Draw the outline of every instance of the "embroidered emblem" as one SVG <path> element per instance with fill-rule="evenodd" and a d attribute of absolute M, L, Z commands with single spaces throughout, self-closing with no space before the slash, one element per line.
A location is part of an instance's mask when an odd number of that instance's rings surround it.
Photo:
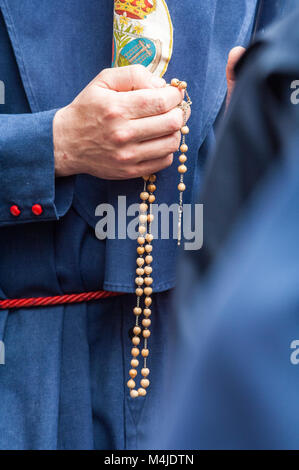
<path fill-rule="evenodd" d="M 165 73 L 172 55 L 173 41 L 173 28 L 168 8 L 165 0 L 115 0 L 114 5 L 113 64 L 112 65 L 116 67 L 135 64 L 141 64 L 149 68 L 151 72 L 162 77 Z"/>

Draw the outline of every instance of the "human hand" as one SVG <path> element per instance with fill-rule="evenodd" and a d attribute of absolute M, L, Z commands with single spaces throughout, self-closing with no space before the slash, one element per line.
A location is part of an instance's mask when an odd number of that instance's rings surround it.
<path fill-rule="evenodd" d="M 63 176 L 84 173 L 105 179 L 128 179 L 157 172 L 171 165 L 174 152 L 178 150 L 180 143 L 180 129 L 183 125 L 183 111 L 177 107 L 183 99 L 183 91 L 171 86 L 167 87 L 165 80 L 156 77 L 143 66 L 133 66 L 103 70 L 69 105 L 61 109 L 56 113 L 53 124 L 53 132 L 56 176 Z"/>

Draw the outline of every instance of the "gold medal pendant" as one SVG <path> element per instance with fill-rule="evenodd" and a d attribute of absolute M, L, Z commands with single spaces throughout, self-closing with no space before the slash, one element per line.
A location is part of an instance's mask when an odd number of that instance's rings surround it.
<path fill-rule="evenodd" d="M 165 0 L 115 0 L 114 17 L 113 52 L 112 66 L 116 67 L 129 65 L 140 64 L 148 68 L 154 74 L 162 77 L 165 73 L 172 55 L 173 43 L 173 28 L 169 11 Z"/>

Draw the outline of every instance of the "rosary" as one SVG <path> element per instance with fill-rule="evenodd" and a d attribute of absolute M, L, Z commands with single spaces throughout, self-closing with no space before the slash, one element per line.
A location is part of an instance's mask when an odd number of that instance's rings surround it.
<path fill-rule="evenodd" d="M 141 202 L 139 208 L 139 222 L 137 244 L 138 242 L 137 253 L 138 256 L 136 260 L 137 266 L 136 272 L 137 276 L 135 280 L 137 301 L 133 311 L 135 318 L 135 325 L 133 329 L 132 347 L 131 352 L 132 357 L 131 362 L 131 368 L 129 372 L 130 378 L 127 383 L 132 398 L 146 395 L 150 382 L 148 378 L 150 371 L 147 365 L 147 360 L 149 355 L 148 340 L 151 334 L 150 328 L 151 322 L 150 317 L 152 313 L 151 308 L 152 301 L 151 297 L 153 290 L 152 266 L 153 258 L 152 254 L 153 248 L 152 244 L 153 238 L 151 231 L 151 225 L 154 219 L 152 212 L 152 205 L 155 201 L 156 179 L 156 175 L 143 176 L 143 190 L 140 195 Z M 184 181 L 184 175 L 187 170 L 186 162 L 187 158 L 186 153 L 188 149 L 186 142 L 186 135 L 190 133 L 187 124 L 187 112 L 192 103 L 187 91 L 187 83 L 174 78 L 171 82 L 171 86 L 185 90 L 187 101 L 183 101 L 179 107 L 182 109 L 184 116 L 184 123 L 181 129 L 181 141 L 178 171 L 180 176 L 178 185 L 179 197 L 178 246 L 181 242 L 181 230 L 183 207 L 183 194 L 186 188 Z M 141 354 L 143 358 L 143 366 L 141 369 L 141 374 L 140 387 L 136 389 L 136 378 L 138 374 L 137 369 L 139 365 L 138 357 L 140 353 L 141 334 L 143 338 L 143 345 L 141 350 Z M 141 321 L 142 312 L 143 316 Z"/>

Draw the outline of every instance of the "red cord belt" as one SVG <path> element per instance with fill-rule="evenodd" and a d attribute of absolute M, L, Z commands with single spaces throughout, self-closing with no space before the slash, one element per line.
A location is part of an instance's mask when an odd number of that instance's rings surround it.
<path fill-rule="evenodd" d="M 47 297 L 38 297 L 28 298 L 12 299 L 0 300 L 0 309 L 24 308 L 35 307 L 40 307 L 52 305 L 57 305 L 78 303 L 85 302 L 123 295 L 125 295 L 122 293 L 106 291 L 97 291 L 93 292 L 87 292 L 83 293 L 66 295 L 62 295 Z"/>

